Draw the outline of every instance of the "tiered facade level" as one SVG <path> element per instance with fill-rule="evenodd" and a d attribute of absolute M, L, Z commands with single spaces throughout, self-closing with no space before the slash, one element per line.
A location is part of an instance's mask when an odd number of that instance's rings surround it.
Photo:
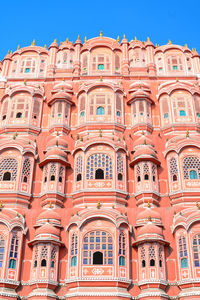
<path fill-rule="evenodd" d="M 154 46 L 149 39 L 145 42 L 134 40 L 130 42 L 124 37 L 121 42 L 101 35 L 81 43 L 80 37 L 74 44 L 68 40 L 58 45 L 56 39 L 48 48 L 32 45 L 7 54 L 1 65 L 0 92 L 0 299 L 52 300 L 57 299 L 79 300 L 176 299 L 200 299 L 200 58 L 197 51 L 170 43 L 163 46 Z"/>

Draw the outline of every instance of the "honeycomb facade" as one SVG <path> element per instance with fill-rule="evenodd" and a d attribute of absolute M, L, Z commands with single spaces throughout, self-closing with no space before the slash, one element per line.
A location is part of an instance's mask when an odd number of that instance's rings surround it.
<path fill-rule="evenodd" d="M 162 46 L 154 45 L 148 38 L 145 43 L 136 39 L 129 42 L 125 37 L 120 41 L 101 35 L 81 43 L 79 36 L 75 44 L 67 39 L 59 45 L 56 40 L 48 48 L 32 45 L 7 54 L 0 66 L 0 213 L 0 299 L 25 299 L 36 300 L 41 299 L 98 300 L 153 299 L 200 299 L 200 109 L 200 57 L 196 50 L 170 43 Z"/>

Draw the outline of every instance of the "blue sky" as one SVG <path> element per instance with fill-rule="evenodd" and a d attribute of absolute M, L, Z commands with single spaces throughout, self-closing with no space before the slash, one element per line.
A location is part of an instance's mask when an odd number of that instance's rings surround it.
<path fill-rule="evenodd" d="M 77 1 L 69 0 L 27 0 L 11 1 L 1 0 L 1 16 L 0 20 L 1 36 L 1 48 L 0 59 L 3 59 L 8 50 L 15 51 L 19 43 L 21 48 L 30 44 L 34 38 L 37 45 L 43 46 L 45 44 L 49 45 L 56 37 L 59 42 L 64 41 L 68 36 L 71 41 L 75 41 L 79 33 L 82 41 L 86 35 L 88 39 L 98 35 L 101 29 L 105 36 L 109 36 L 115 38 L 119 35 L 121 39 L 125 33 L 128 40 L 134 39 L 135 35 L 140 40 L 146 40 L 148 35 L 153 42 L 161 45 L 167 43 L 169 39 L 175 44 L 185 45 L 186 42 L 189 48 L 196 48 L 200 53 L 200 24 L 199 20 L 200 4 L 200 0 L 187 1 L 185 0 L 127 0 L 98 0 L 100 1 L 92 0 Z"/>

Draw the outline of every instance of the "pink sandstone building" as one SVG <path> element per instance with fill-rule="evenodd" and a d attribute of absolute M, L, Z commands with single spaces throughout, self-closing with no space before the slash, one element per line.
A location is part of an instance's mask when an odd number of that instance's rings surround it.
<path fill-rule="evenodd" d="M 133 40 L 129 42 L 124 36 L 122 40 L 105 37 L 101 35 L 81 43 L 79 36 L 75 43 L 66 40 L 59 45 L 56 40 L 48 48 L 32 45 L 7 54 L 0 66 L 0 253 L 0 299 L 15 300 L 23 299 L 34 300 L 99 300 L 200 299 L 200 58 L 195 49 L 169 43 L 163 46 L 154 45 L 149 38 L 144 42 Z"/>

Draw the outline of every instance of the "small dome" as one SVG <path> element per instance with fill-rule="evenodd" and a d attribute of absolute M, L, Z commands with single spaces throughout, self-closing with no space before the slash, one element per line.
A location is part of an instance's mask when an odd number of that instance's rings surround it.
<path fill-rule="evenodd" d="M 54 40 L 54 42 L 49 46 L 49 50 L 51 47 L 59 48 L 58 44 L 56 40 Z"/>
<path fill-rule="evenodd" d="M 149 217 L 157 219 L 161 219 L 159 212 L 156 211 L 151 209 L 145 209 L 145 210 L 139 213 L 137 217 L 137 220 L 146 219 L 150 218 Z"/>
<path fill-rule="evenodd" d="M 58 236 L 60 235 L 60 230 L 56 228 L 52 225 L 49 223 L 47 223 L 42 226 L 36 229 L 36 231 L 35 235 L 48 234 L 50 234 Z"/>
<path fill-rule="evenodd" d="M 133 156 L 133 159 L 135 159 L 139 157 L 143 157 L 144 158 L 148 157 L 152 157 L 157 159 L 157 156 L 154 150 L 148 146 L 144 145 L 145 146 L 140 146 L 142 147 L 135 151 L 135 152 Z"/>
<path fill-rule="evenodd" d="M 69 148 L 68 147 L 68 145 L 66 141 L 62 138 L 58 137 L 59 138 L 54 138 L 49 140 L 46 146 L 46 150 L 47 149 L 51 147 L 55 147 L 56 146 L 61 147 L 65 149 Z"/>
<path fill-rule="evenodd" d="M 64 157 L 62 158 L 67 159 L 67 154 L 62 150 L 58 147 L 55 147 L 46 152 L 45 157 L 46 158 L 59 156 L 60 157 Z"/>
<path fill-rule="evenodd" d="M 137 139 L 133 144 L 134 147 L 146 144 L 146 145 L 150 145 L 150 146 L 154 147 L 154 144 L 150 138 L 143 135 Z"/>
<path fill-rule="evenodd" d="M 146 236 L 151 237 L 155 237 L 155 235 L 158 235 L 163 238 L 162 229 L 161 227 L 157 226 L 154 224 L 150 222 L 147 223 L 147 224 L 142 227 L 138 229 L 137 233 L 137 237 L 148 235 Z"/>
<path fill-rule="evenodd" d="M 59 221 L 61 220 L 61 218 L 59 214 L 53 210 L 51 209 L 49 209 L 44 211 L 38 216 L 37 221 L 39 221 L 45 219 L 53 219 Z"/>

